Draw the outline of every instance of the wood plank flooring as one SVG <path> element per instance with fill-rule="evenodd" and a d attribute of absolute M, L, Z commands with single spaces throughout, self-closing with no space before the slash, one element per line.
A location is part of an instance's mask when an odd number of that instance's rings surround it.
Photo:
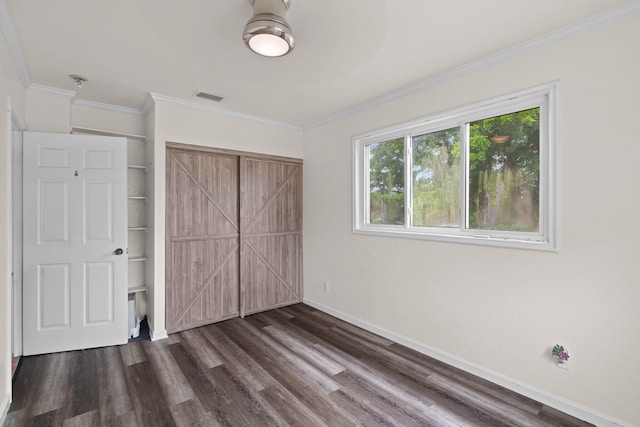
<path fill-rule="evenodd" d="M 159 342 L 134 342 L 127 345 L 37 356 L 25 357 L 15 382 L 13 399 L 5 426 L 328 426 L 582 426 L 588 424 L 332 317 L 302 304 L 177 333 Z"/>

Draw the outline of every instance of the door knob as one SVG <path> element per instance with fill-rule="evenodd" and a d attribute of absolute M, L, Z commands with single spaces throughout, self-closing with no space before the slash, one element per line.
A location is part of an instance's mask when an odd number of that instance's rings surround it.
<path fill-rule="evenodd" d="M 116 249 L 114 253 L 116 254 L 114 255 L 122 255 L 124 253 L 123 249 L 119 248 L 117 249 Z"/>

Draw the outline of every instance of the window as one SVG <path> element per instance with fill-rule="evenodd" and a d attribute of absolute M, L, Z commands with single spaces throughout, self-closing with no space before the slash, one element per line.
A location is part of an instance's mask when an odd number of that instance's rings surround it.
<path fill-rule="evenodd" d="M 354 233 L 385 235 L 551 250 L 555 249 L 552 139 L 554 84 L 538 88 L 354 138 L 355 169 L 354 180 Z"/>

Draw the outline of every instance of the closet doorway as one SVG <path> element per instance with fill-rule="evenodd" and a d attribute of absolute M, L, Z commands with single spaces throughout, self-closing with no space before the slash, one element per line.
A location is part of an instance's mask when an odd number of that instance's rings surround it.
<path fill-rule="evenodd" d="M 224 320 L 301 302 L 302 298 L 302 160 L 171 143 L 167 143 L 166 192 L 166 313 L 167 331 L 171 333 Z"/>

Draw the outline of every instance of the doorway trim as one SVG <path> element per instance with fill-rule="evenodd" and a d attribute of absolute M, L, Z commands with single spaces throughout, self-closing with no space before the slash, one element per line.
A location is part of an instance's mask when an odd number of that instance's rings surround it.
<path fill-rule="evenodd" d="M 9 281 L 11 285 L 11 296 L 9 300 L 9 308 L 11 329 L 10 340 L 11 356 L 15 357 L 22 355 L 22 229 L 21 225 L 22 205 L 22 132 L 27 129 L 25 122 L 16 109 L 11 97 L 8 96 L 8 105 L 10 124 L 8 138 L 10 156 L 9 167 L 9 196 L 8 226 L 11 230 L 7 263 L 8 267 Z"/>

